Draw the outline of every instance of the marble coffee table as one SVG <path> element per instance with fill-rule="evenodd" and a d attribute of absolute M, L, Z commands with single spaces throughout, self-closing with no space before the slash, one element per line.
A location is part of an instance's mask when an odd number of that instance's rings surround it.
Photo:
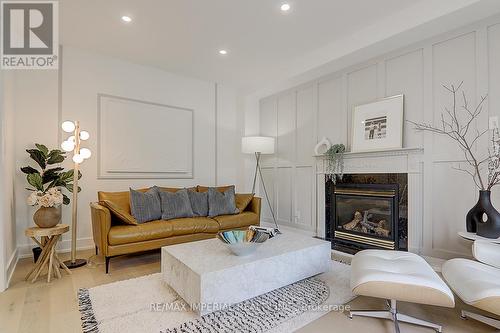
<path fill-rule="evenodd" d="M 162 247 L 161 262 L 162 279 L 168 284 L 189 304 L 194 311 L 201 315 L 216 311 L 228 306 L 257 296 L 329 270 L 331 258 L 331 246 L 329 242 L 291 232 L 286 232 L 261 244 L 253 254 L 241 257 L 233 255 L 225 245 L 218 239 L 212 239 Z"/>

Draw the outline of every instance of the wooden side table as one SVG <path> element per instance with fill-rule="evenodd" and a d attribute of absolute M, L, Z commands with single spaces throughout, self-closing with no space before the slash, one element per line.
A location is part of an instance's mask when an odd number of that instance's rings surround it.
<path fill-rule="evenodd" d="M 69 226 L 64 224 L 60 224 L 50 228 L 46 228 L 32 227 L 25 230 L 25 235 L 35 241 L 42 249 L 40 256 L 32 270 L 26 275 L 25 280 L 31 280 L 31 283 L 34 283 L 41 273 L 46 265 L 48 269 L 47 282 L 51 282 L 52 274 L 57 278 L 61 278 L 61 274 L 59 268 L 62 267 L 68 274 L 72 274 L 67 267 L 59 258 L 56 252 L 55 248 L 58 240 L 63 234 L 69 230 Z M 36 238 L 36 237 L 40 237 L 40 241 Z"/>

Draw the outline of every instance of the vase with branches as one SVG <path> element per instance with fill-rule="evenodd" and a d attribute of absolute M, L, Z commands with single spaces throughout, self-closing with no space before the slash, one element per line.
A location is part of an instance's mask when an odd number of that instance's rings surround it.
<path fill-rule="evenodd" d="M 477 203 L 468 213 L 466 217 L 466 228 L 468 232 L 474 232 L 483 237 L 494 238 L 500 237 L 500 214 L 493 206 L 490 199 L 491 189 L 500 183 L 500 137 L 498 128 L 493 129 L 491 135 L 490 146 L 485 156 L 480 156 L 481 149 L 476 149 L 482 137 L 489 132 L 488 128 L 481 130 L 477 129 L 487 96 L 482 96 L 474 108 L 469 104 L 466 95 L 462 88 L 463 82 L 458 85 L 443 86 L 451 95 L 451 107 L 445 107 L 438 125 L 423 123 L 419 123 L 409 120 L 407 121 L 414 125 L 417 131 L 429 132 L 447 137 L 456 143 L 463 153 L 465 166 L 459 165 L 453 168 L 469 175 L 479 190 L 479 199 Z"/>

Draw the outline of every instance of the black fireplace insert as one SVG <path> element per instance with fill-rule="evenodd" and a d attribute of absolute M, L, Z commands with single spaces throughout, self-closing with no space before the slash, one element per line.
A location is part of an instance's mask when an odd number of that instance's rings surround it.
<path fill-rule="evenodd" d="M 371 178 L 366 175 L 359 177 L 355 175 L 349 175 L 335 185 L 327 180 L 326 212 L 327 230 L 326 235 L 332 242 L 332 248 L 346 252 L 353 253 L 363 249 L 407 250 L 407 179 L 405 174 L 388 174 L 387 176 L 381 175 L 375 175 Z"/>

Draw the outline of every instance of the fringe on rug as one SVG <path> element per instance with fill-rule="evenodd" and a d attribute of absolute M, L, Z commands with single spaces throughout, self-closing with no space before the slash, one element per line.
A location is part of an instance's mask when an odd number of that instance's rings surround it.
<path fill-rule="evenodd" d="M 95 317 L 90 296 L 89 290 L 85 288 L 80 288 L 78 291 L 79 310 L 81 314 L 82 328 L 83 333 L 99 333 L 98 323 Z"/>

